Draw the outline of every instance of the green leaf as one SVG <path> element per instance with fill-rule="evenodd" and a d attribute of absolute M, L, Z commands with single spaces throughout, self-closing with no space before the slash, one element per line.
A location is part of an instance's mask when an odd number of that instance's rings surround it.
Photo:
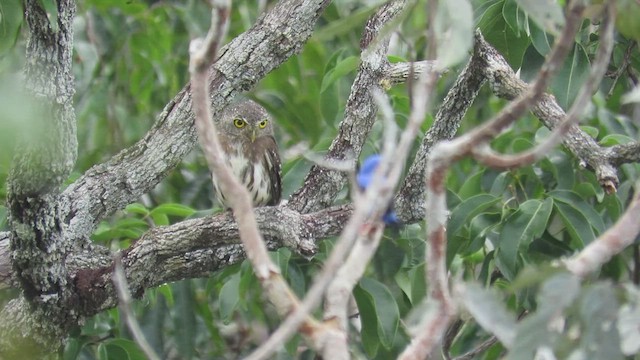
<path fill-rule="evenodd" d="M 170 222 L 169 218 L 166 214 L 157 212 L 155 213 L 151 212 L 150 215 L 152 219 L 154 224 L 157 226 L 166 226 L 170 224 Z"/>
<path fill-rule="evenodd" d="M 448 223 L 447 228 L 448 235 L 451 236 L 455 234 L 467 223 L 475 216 L 491 207 L 500 201 L 500 198 L 489 194 L 480 194 L 470 197 L 462 202 L 452 210 L 451 217 Z"/>
<path fill-rule="evenodd" d="M 480 325 L 486 330 L 495 335 L 505 347 L 509 348 L 513 343 L 515 339 L 516 317 L 505 308 L 504 304 L 499 298 L 494 291 L 489 290 L 476 283 L 464 283 L 456 287 L 456 293 L 460 295 L 462 302 L 467 310 Z"/>
<path fill-rule="evenodd" d="M 360 62 L 360 58 L 355 56 L 350 56 L 337 62 L 336 66 L 325 73 L 325 75 L 323 78 L 320 91 L 322 93 L 327 90 L 327 88 L 331 86 L 338 80 L 348 74 L 352 72 L 358 68 Z"/>
<path fill-rule="evenodd" d="M 374 358 L 378 352 L 380 344 L 379 336 L 377 328 L 378 324 L 377 314 L 374 301 L 371 295 L 359 286 L 356 286 L 353 292 L 360 314 L 361 323 L 362 327 L 361 332 L 362 344 L 365 351 L 369 358 Z"/>
<path fill-rule="evenodd" d="M 574 249 L 581 249 L 595 238 L 595 234 L 587 219 L 581 213 L 571 206 L 565 203 L 557 201 L 553 203 L 570 236 L 573 241 L 571 242 Z"/>
<path fill-rule="evenodd" d="M 5 230 L 5 229 L 7 222 L 7 210 L 5 206 L 1 205 L 0 206 L 0 230 Z"/>
<path fill-rule="evenodd" d="M 23 9 L 21 0 L 5 0 L 0 3 L 0 57 L 14 47 L 21 27 L 23 22 Z"/>
<path fill-rule="evenodd" d="M 542 57 L 546 56 L 551 50 L 553 46 L 554 42 L 554 37 L 538 27 L 535 23 L 529 25 L 530 27 L 532 44 L 535 49 L 538 53 Z"/>
<path fill-rule="evenodd" d="M 481 30 L 486 40 L 497 49 L 499 53 L 503 55 L 511 67 L 515 69 L 520 68 L 525 51 L 529 45 L 530 41 L 528 37 L 519 37 L 509 26 L 502 15 L 502 10 L 504 5 L 504 1 L 498 1 L 488 7 L 482 16 L 478 26 Z"/>
<path fill-rule="evenodd" d="M 364 292 L 372 299 L 377 323 L 377 332 L 379 340 L 382 346 L 387 349 L 391 349 L 394 343 L 399 325 L 400 317 L 398 306 L 393 296 L 387 287 L 383 284 L 374 279 L 364 277 L 359 283 L 360 289 Z"/>
<path fill-rule="evenodd" d="M 46 12 L 50 27 L 53 32 L 58 32 L 58 14 L 57 5 L 55 0 L 37 0 L 41 6 Z"/>
<path fill-rule="evenodd" d="M 565 21 L 562 9 L 556 0 L 516 0 L 520 6 L 538 26 L 539 26 L 547 32 L 557 35 L 563 27 Z"/>
<path fill-rule="evenodd" d="M 222 320 L 225 324 L 229 324 L 233 319 L 233 315 L 239 303 L 239 296 L 240 274 L 236 273 L 229 277 L 228 279 L 221 288 L 218 301 L 219 301 L 219 306 L 220 316 Z"/>
<path fill-rule="evenodd" d="M 596 234 L 600 234 L 606 230 L 604 222 L 601 215 L 596 211 L 592 205 L 588 203 L 579 195 L 573 191 L 559 190 L 554 190 L 549 192 L 549 196 L 553 197 L 555 201 L 559 201 L 567 204 L 573 207 L 581 213 L 588 221 L 593 229 L 596 230 Z"/>
<path fill-rule="evenodd" d="M 192 358 L 195 351 L 195 344 L 197 329 L 194 325 L 196 322 L 195 305 L 192 281 L 188 280 L 184 280 L 174 284 L 174 295 L 175 299 L 174 316 L 174 328 L 175 334 L 174 339 L 177 346 L 177 350 L 183 358 Z"/>
<path fill-rule="evenodd" d="M 479 171 L 472 175 L 468 178 L 466 180 L 462 185 L 458 192 L 458 196 L 463 200 L 467 199 L 482 192 L 482 179 L 484 175 L 484 171 Z"/>
<path fill-rule="evenodd" d="M 597 128 L 596 127 L 583 125 L 584 126 L 580 126 L 580 129 L 586 133 L 592 138 L 595 139 L 597 138 L 599 133 L 599 129 Z"/>
<path fill-rule="evenodd" d="M 470 255 L 481 249 L 484 245 L 486 239 L 490 231 L 497 227 L 500 223 L 501 219 L 500 213 L 483 213 L 479 214 L 472 219 L 469 226 L 469 237 L 471 242 L 461 255 Z"/>
<path fill-rule="evenodd" d="M 156 207 L 151 211 L 150 215 L 153 217 L 159 214 L 175 216 L 182 217 L 184 218 L 192 215 L 197 211 L 185 205 L 174 203 L 165 203 Z"/>
<path fill-rule="evenodd" d="M 521 204 L 516 212 L 510 215 L 504 222 L 504 226 L 499 236 L 498 257 L 501 261 L 509 270 L 508 274 L 514 274 L 517 272 L 516 265 L 519 251 L 526 249 L 533 240 L 540 237 L 546 229 L 554 202 L 551 198 L 547 198 L 544 202 L 536 199 L 529 200 Z M 510 280 L 514 279 L 506 275 Z"/>
<path fill-rule="evenodd" d="M 529 32 L 529 23 L 527 14 L 524 12 L 516 0 L 506 0 L 502 10 L 502 14 L 506 22 L 512 30 L 519 36 L 521 31 L 528 36 Z"/>
<path fill-rule="evenodd" d="M 634 139 L 628 136 L 621 134 L 610 134 L 605 136 L 604 136 L 599 143 L 603 146 L 607 147 L 617 145 L 625 144 L 634 142 Z"/>
<path fill-rule="evenodd" d="M 143 360 L 148 359 L 144 353 L 138 346 L 136 343 L 127 339 L 119 338 L 117 339 L 113 339 L 106 342 L 106 348 L 108 356 L 108 359 L 119 360 L 129 359 L 130 360 Z"/>
<path fill-rule="evenodd" d="M 130 214 L 139 214 L 144 216 L 148 215 L 150 211 L 142 204 L 138 203 L 133 203 L 131 204 L 130 204 L 125 207 L 125 211 Z"/>
<path fill-rule="evenodd" d="M 558 102 L 566 110 L 576 97 L 578 92 L 588 77 L 590 69 L 590 62 L 587 54 L 582 45 L 576 43 L 564 63 L 562 67 L 554 78 L 551 86 L 552 91 Z"/>
<path fill-rule="evenodd" d="M 437 44 L 438 66 L 443 69 L 457 64 L 467 57 L 473 43 L 473 33 L 474 27 L 472 7 L 468 0 L 450 0 L 441 2 L 438 5 L 434 23 Z"/>
<path fill-rule="evenodd" d="M 331 40 L 338 36 L 351 33 L 357 29 L 359 30 L 372 13 L 377 10 L 378 4 L 374 4 L 366 6 L 348 16 L 342 17 L 334 21 L 332 21 L 325 26 L 322 27 L 317 31 L 313 33 L 313 40 L 321 42 L 326 42 Z"/>

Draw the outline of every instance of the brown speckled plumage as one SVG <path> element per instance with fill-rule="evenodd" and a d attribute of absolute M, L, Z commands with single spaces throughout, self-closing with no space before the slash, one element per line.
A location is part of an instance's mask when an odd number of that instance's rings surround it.
<path fill-rule="evenodd" d="M 277 205 L 281 197 L 281 164 L 277 144 L 274 137 L 273 126 L 273 121 L 263 107 L 250 100 L 243 100 L 229 105 L 222 113 L 218 122 L 221 143 L 227 157 L 227 161 L 234 173 L 247 188 L 251 194 L 254 206 L 264 206 Z M 227 199 L 223 196 L 217 183 L 215 174 L 213 174 L 215 192 L 217 198 L 224 207 L 228 207 Z"/>

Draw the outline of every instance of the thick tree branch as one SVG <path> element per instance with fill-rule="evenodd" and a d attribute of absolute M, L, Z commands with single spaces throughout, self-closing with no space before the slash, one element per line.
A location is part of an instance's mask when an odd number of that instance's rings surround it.
<path fill-rule="evenodd" d="M 192 100 L 188 84 L 167 105 L 150 131 L 136 144 L 122 151 L 106 163 L 94 166 L 65 190 L 63 200 L 68 206 L 71 217 L 69 229 L 70 237 L 78 239 L 89 236 L 102 219 L 132 202 L 150 190 L 172 170 L 193 147 L 196 139 L 193 125 Z M 313 31 L 316 21 L 329 1 L 303 1 L 283 0 L 275 5 L 272 10 L 257 20 L 256 24 L 221 49 L 219 58 L 210 71 L 209 86 L 212 90 L 211 106 L 214 116 L 237 94 L 250 89 L 267 74 L 300 50 Z"/>
<path fill-rule="evenodd" d="M 182 221 L 173 225 L 153 228 L 148 231 L 128 249 L 122 251 L 122 263 L 132 294 L 136 297 L 141 297 L 145 290 L 165 283 L 190 278 L 204 277 L 216 271 L 245 259 L 246 255 L 239 239 L 238 223 L 228 211 L 213 216 Z M 301 255 L 308 256 L 315 254 L 320 239 L 339 234 L 352 213 L 351 205 L 341 205 L 308 214 L 300 214 L 285 207 L 263 207 L 255 209 L 255 215 L 268 249 L 273 250 L 286 246 Z M 77 289 L 82 314 L 87 317 L 117 305 L 117 297 L 111 282 L 113 261 L 103 266 L 78 270 L 74 276 L 74 283 Z"/>
<path fill-rule="evenodd" d="M 433 124 L 426 133 L 405 179 L 396 197 L 394 206 L 400 218 L 405 222 L 413 222 L 421 220 L 424 216 L 424 202 L 416 199 L 424 199 L 425 189 L 424 183 L 425 169 L 428 155 L 432 147 L 437 141 L 453 138 L 465 113 L 471 105 L 485 81 L 481 67 L 487 65 L 481 59 L 479 52 L 483 50 L 476 41 L 473 55 L 458 77 L 455 83 L 446 96 L 437 113 Z"/>
<path fill-rule="evenodd" d="M 46 335 L 30 348 L 45 352 L 60 344 L 61 339 L 66 336 L 64 329 L 77 324 L 79 311 L 63 311 L 58 305 L 74 306 L 78 299 L 67 281 L 74 280 L 66 273 L 65 264 L 74 270 L 80 266 L 96 273 L 107 259 L 89 243 L 88 239 L 100 220 L 133 201 L 156 185 L 191 149 L 195 141 L 189 89 L 188 85 L 167 106 L 150 132 L 137 144 L 123 151 L 105 164 L 97 165 L 66 189 L 62 196 L 50 196 L 36 201 L 14 197 L 10 202 L 10 212 L 39 219 L 42 224 L 55 226 L 54 232 L 43 229 L 37 232 L 43 239 L 42 244 L 57 242 L 45 252 L 36 251 L 29 253 L 28 243 L 16 242 L 15 247 L 27 250 L 14 258 L 26 269 L 31 268 L 29 262 L 38 263 L 43 271 L 21 271 L 21 276 L 32 278 L 34 285 L 25 287 L 26 293 L 32 296 L 43 290 L 48 294 L 40 300 L 53 306 L 45 321 L 37 317 L 29 318 L 30 310 L 21 307 L 26 303 L 18 298 L 1 312 L 0 333 L 13 335 L 0 338 L 0 352 L 14 351 L 27 341 L 23 336 Z M 254 27 L 230 43 L 210 73 L 209 86 L 215 91 L 211 99 L 212 110 L 217 113 L 238 92 L 248 90 L 266 74 L 299 50 L 311 34 L 315 23 L 328 1 L 300 1 L 284 0 L 274 6 L 270 12 L 259 19 Z M 35 85 L 52 86 L 42 96 L 56 95 L 51 98 L 62 104 L 61 110 L 48 112 L 60 118 L 60 131 L 47 130 L 46 134 L 55 142 L 55 135 L 65 131 L 65 143 L 56 144 L 62 148 L 41 149 L 38 159 L 17 159 L 12 176 L 17 180 L 9 192 L 17 195 L 58 188 L 72 167 L 75 156 L 75 130 L 70 103 L 73 92 L 73 80 L 70 69 L 72 51 L 70 32 L 75 6 L 72 1 L 59 0 L 58 31 L 42 35 L 40 29 L 48 29 L 48 19 L 35 0 L 27 4 L 28 23 L 38 26 L 32 30 L 34 50 L 38 50 L 36 45 L 65 47 L 56 55 L 35 53 L 31 58 L 50 62 L 55 66 L 62 66 L 63 72 L 44 65 L 43 78 L 33 77 Z M 28 163 L 37 164 L 44 159 L 39 175 L 21 181 L 28 173 L 20 171 Z M 18 222 L 38 225 L 38 221 L 23 221 L 14 217 L 11 224 L 12 229 L 29 230 L 30 226 L 19 226 Z M 51 323 L 61 327 L 44 331 L 31 325 Z M 43 254 L 48 258 L 41 261 L 36 257 Z M 55 294 L 60 290 L 64 293 L 62 297 Z M 58 160 L 47 158 L 60 155 Z M 61 59 L 62 64 L 53 64 Z M 30 234 L 22 232 L 21 237 Z"/>
<path fill-rule="evenodd" d="M 552 131 L 550 135 L 542 142 L 531 149 L 518 154 L 499 154 L 493 151 L 487 143 L 480 144 L 471 150 L 475 159 L 487 166 L 495 168 L 513 168 L 526 166 L 542 158 L 561 141 L 566 134 L 581 118 L 593 94 L 601 82 L 606 72 L 613 49 L 614 37 L 613 25 L 615 20 L 615 12 L 610 1 L 606 7 L 606 16 L 601 27 L 600 43 L 596 57 L 592 64 L 589 76 L 581 88 L 575 100 L 566 116 Z"/>
<path fill-rule="evenodd" d="M 425 255 L 426 277 L 429 288 L 428 299 L 435 309 L 425 314 L 420 325 L 410 344 L 399 358 L 403 360 L 425 359 L 442 337 L 455 312 L 455 307 L 450 295 L 446 262 L 446 233 L 447 211 L 445 182 L 449 168 L 454 162 L 469 154 L 480 144 L 487 142 L 501 130 L 517 119 L 540 98 L 550 79 L 568 52 L 579 27 L 583 5 L 581 1 L 573 1 L 569 7 L 565 26 L 554 47 L 531 87 L 524 93 L 505 107 L 491 120 L 469 132 L 451 141 L 444 141 L 437 143 L 427 162 L 426 173 L 426 183 L 427 187 L 425 216 L 427 236 L 427 245 Z"/>
<path fill-rule="evenodd" d="M 404 6 L 404 1 L 392 1 L 382 6 L 380 10 L 369 19 L 365 27 L 360 45 L 362 51 L 360 68 L 352 86 L 350 94 L 337 137 L 333 141 L 325 157 L 326 161 L 352 160 L 354 166 L 376 117 L 377 109 L 373 101 L 373 92 L 382 90 L 381 83 L 387 76 L 385 71 L 389 65 L 386 59 L 390 35 L 386 34 L 380 38 L 376 38 L 384 27 Z M 311 212 L 329 206 L 346 181 L 345 173 L 314 165 L 307 176 L 302 187 L 293 194 L 289 202 L 291 208 L 304 213 Z"/>
<path fill-rule="evenodd" d="M 72 75 L 73 21 L 76 9 L 74 0 L 57 0 L 57 17 L 50 18 L 37 0 L 28 0 L 26 4 L 25 20 L 30 29 L 26 51 L 25 74 L 25 89 L 32 102 L 32 108 L 38 109 L 33 113 L 29 134 L 23 134 L 17 145 L 7 185 L 7 202 L 9 213 L 11 256 L 12 266 L 23 290 L 22 297 L 14 300 L 0 312 L 0 358 L 30 357 L 58 350 L 69 328 L 77 323 L 78 315 L 73 310 L 73 294 L 68 282 L 68 271 L 63 260 L 71 249 L 64 236 L 64 226 L 61 220 L 62 210 L 57 204 L 59 187 L 70 173 L 75 163 L 77 155 L 76 122 L 73 106 L 74 80 Z M 29 302 L 30 309 L 20 307 Z"/>
<path fill-rule="evenodd" d="M 14 277 L 14 273 L 12 269 L 10 255 L 10 239 L 11 233 L 7 231 L 5 232 L 0 232 L 0 289 L 15 286 L 17 285 L 17 281 Z"/>

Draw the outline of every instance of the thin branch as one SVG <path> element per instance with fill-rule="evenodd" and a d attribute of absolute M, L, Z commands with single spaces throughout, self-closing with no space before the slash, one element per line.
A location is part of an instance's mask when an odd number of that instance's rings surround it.
<path fill-rule="evenodd" d="M 487 166 L 498 168 L 510 168 L 521 167 L 532 163 L 542 158 L 554 147 L 561 142 L 566 133 L 580 120 L 593 94 L 601 82 L 606 72 L 613 49 L 614 41 L 613 25 L 615 20 L 615 9 L 612 2 L 608 2 L 605 8 L 606 17 L 603 22 L 598 52 L 594 61 L 588 78 L 581 88 L 570 110 L 562 121 L 554 127 L 550 135 L 544 141 L 533 148 L 518 154 L 499 154 L 493 151 L 486 142 L 474 147 L 471 151 L 475 159 Z"/>
<path fill-rule="evenodd" d="M 212 13 L 212 23 L 211 28 L 204 42 L 196 40 L 192 41 L 190 69 L 196 128 L 210 171 L 215 173 L 222 193 L 225 194 L 238 224 L 238 230 L 248 258 L 268 300 L 273 304 L 281 316 L 291 312 L 299 307 L 299 301 L 280 273 L 280 269 L 273 262 L 269 256 L 266 245 L 259 231 L 253 210 L 249 192 L 233 174 L 224 157 L 208 102 L 207 69 L 215 58 L 215 47 L 226 31 L 226 23 L 229 13 L 228 4 L 215 3 Z M 304 334 L 316 349 L 324 349 L 324 342 L 316 339 L 322 335 L 329 333 L 324 331 L 316 320 L 304 313 Z M 341 359 L 348 357 L 348 351 L 345 347 L 339 350 L 335 348 L 331 349 L 332 358 Z"/>
<path fill-rule="evenodd" d="M 118 294 L 119 302 L 119 308 L 132 335 L 133 335 L 135 342 L 139 345 L 141 349 L 150 360 L 158 360 L 160 359 L 146 339 L 138 322 L 136 319 L 132 309 L 132 300 L 125 274 L 122 267 L 122 263 L 120 257 L 116 256 L 114 261 L 115 263 L 113 277 L 113 281 Z"/>
<path fill-rule="evenodd" d="M 508 105 L 490 121 L 455 140 L 441 142 L 436 145 L 428 160 L 426 171 L 427 186 L 426 205 L 427 250 L 425 254 L 426 276 L 430 289 L 428 299 L 435 304 L 435 310 L 426 314 L 418 332 L 412 339 L 411 343 L 399 357 L 403 360 L 426 358 L 440 340 L 455 311 L 448 285 L 446 263 L 446 229 L 447 213 L 445 179 L 449 168 L 454 161 L 470 153 L 478 144 L 489 140 L 521 115 L 541 97 L 551 77 L 568 52 L 579 26 L 583 4 L 579 1 L 573 1 L 568 10 L 566 24 L 552 51 L 533 84 L 522 96 Z"/>
<path fill-rule="evenodd" d="M 70 242 L 85 243 L 100 221 L 134 201 L 155 187 L 193 148 L 196 142 L 190 87 L 188 83 L 165 107 L 145 137 L 132 146 L 123 150 L 106 162 L 94 166 L 63 191 L 59 201 L 61 209 L 67 213 L 64 218 L 68 219 L 67 231 Z M 235 38 L 219 51 L 219 58 L 211 69 L 208 82 L 211 89 L 216 89 L 209 102 L 213 113 L 217 113 L 241 91 L 249 90 L 268 73 L 299 51 L 313 32 L 316 21 L 329 4 L 328 0 L 283 0 L 278 2 L 248 30 Z"/>
<path fill-rule="evenodd" d="M 622 251 L 633 243 L 640 232 L 640 196 L 640 182 L 637 182 L 635 194 L 626 211 L 615 224 L 584 248 L 581 252 L 565 261 L 565 265 L 569 271 L 578 276 L 583 277 L 597 270 L 614 256 Z"/>
<path fill-rule="evenodd" d="M 372 216 L 380 216 L 387 208 L 392 195 L 394 186 L 398 181 L 412 143 L 424 118 L 424 112 L 422 117 L 418 116 L 410 119 L 397 147 L 393 153 L 384 154 L 374 177 L 373 183 L 365 192 L 362 204 L 367 204 L 366 208 L 356 207 L 353 214 L 325 263 L 322 271 L 315 279 L 314 283 L 307 293 L 301 305 L 281 325 L 267 341 L 254 354 L 259 352 L 260 356 L 256 355 L 252 358 L 264 358 L 274 350 L 276 345 L 282 343 L 294 330 L 305 314 L 317 306 L 326 288 L 344 262 L 344 258 L 349 252 L 352 247 L 365 220 Z M 389 20 L 394 17 L 389 14 L 397 14 L 405 3 L 401 1 L 395 1 L 385 5 L 370 20 L 365 29 L 379 28 L 379 24 L 374 26 L 380 17 Z M 432 71 L 427 74 L 423 74 L 424 91 L 429 94 L 438 76 Z M 422 102 L 418 101 L 416 106 L 426 108 L 430 98 L 426 94 Z M 364 32 L 363 41 L 367 44 L 372 42 L 371 33 Z M 373 107 L 373 96 L 370 91 L 367 95 L 367 101 L 372 102 L 364 107 L 369 108 Z M 307 195 L 298 194 L 303 198 Z"/>
<path fill-rule="evenodd" d="M 351 299 L 353 289 L 364 273 L 371 259 L 375 254 L 383 234 L 384 226 L 379 219 L 379 213 L 372 216 L 373 221 L 362 226 L 362 230 L 348 256 L 325 292 L 324 313 L 324 321 L 337 322 L 338 328 L 345 333 L 348 328 L 348 306 Z M 380 92 L 374 92 L 373 97 L 383 117 L 385 126 L 385 135 L 383 141 L 383 154 L 391 158 L 396 146 L 397 131 L 393 112 L 387 96 Z M 364 196 L 359 195 L 360 189 L 354 189 L 353 194 L 355 209 L 374 208 L 375 204 L 366 204 Z M 375 177 L 384 176 L 381 169 L 376 169 Z M 379 181 L 373 178 L 372 182 Z M 358 186 L 354 182 L 354 188 Z"/>
<path fill-rule="evenodd" d="M 375 120 L 377 111 L 372 98 L 372 93 L 375 89 L 382 90 L 381 83 L 385 78 L 385 70 L 388 65 L 387 56 L 389 33 L 375 41 L 382 29 L 404 8 L 405 0 L 395 0 L 385 4 L 368 20 L 363 33 L 361 43 L 361 63 L 356 78 L 353 83 L 338 133 L 329 148 L 325 158 L 328 162 L 347 160 L 354 160 L 358 158 L 366 139 Z M 313 166 L 305 179 L 303 186 L 292 194 L 288 207 L 303 213 L 312 212 L 331 205 L 335 197 L 345 184 L 346 178 L 345 173 L 332 170 L 327 170 L 318 166 Z"/>

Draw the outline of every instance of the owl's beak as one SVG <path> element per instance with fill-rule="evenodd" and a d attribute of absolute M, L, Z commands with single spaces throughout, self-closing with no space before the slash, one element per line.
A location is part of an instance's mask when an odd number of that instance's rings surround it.
<path fill-rule="evenodd" d="M 254 127 L 251 131 L 251 137 L 250 137 L 252 144 L 255 141 L 256 137 L 256 131 L 257 131 Z"/>

